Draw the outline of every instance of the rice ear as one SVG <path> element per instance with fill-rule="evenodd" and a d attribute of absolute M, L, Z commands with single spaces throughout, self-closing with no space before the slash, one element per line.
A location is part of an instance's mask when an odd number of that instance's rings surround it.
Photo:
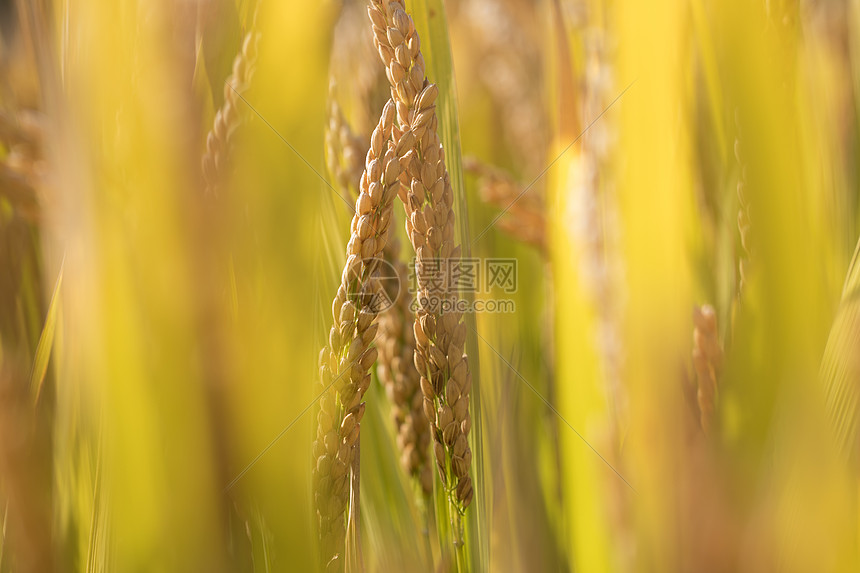
<path fill-rule="evenodd" d="M 241 99 L 251 83 L 255 69 L 257 54 L 257 45 L 261 35 L 252 28 L 244 37 L 240 52 L 235 56 L 230 76 L 225 80 L 223 105 L 216 112 L 213 126 L 206 139 L 206 149 L 201 163 L 203 179 L 207 196 L 217 196 L 219 187 L 223 186 L 228 175 L 228 166 L 234 137 L 243 120 L 245 113 Z"/>
<path fill-rule="evenodd" d="M 375 321 L 379 312 L 373 303 L 376 272 L 389 230 L 385 223 L 390 217 L 394 199 L 372 191 L 398 180 L 405 165 L 394 152 L 394 144 L 391 139 L 394 116 L 390 102 L 381 115 L 373 136 L 383 142 L 368 154 L 347 248 L 347 260 L 341 276 L 341 283 L 332 304 L 334 323 L 331 327 L 328 345 L 320 352 L 320 370 L 324 373 L 323 382 L 332 379 L 323 390 L 324 400 L 335 406 L 331 419 L 320 416 L 314 451 L 321 453 L 314 465 L 315 500 L 320 530 L 322 561 L 335 570 L 342 570 L 346 559 L 345 546 L 348 516 L 357 516 L 358 498 L 354 491 L 358 483 L 357 449 L 359 444 L 360 420 L 364 412 L 363 397 L 369 385 L 369 371 L 377 357 L 377 349 L 372 346 Z M 362 204 L 369 204 L 369 209 L 363 209 Z"/>
<path fill-rule="evenodd" d="M 398 111 L 400 129 L 411 130 L 415 137 L 416 156 L 407 172 L 411 181 L 405 204 L 407 215 L 407 232 L 416 255 L 418 306 L 415 320 L 422 325 L 432 318 L 436 332 L 431 334 L 422 328 L 428 339 L 428 346 L 416 346 L 417 363 L 427 365 L 431 385 L 423 385 L 425 403 L 436 405 L 445 416 L 444 425 L 439 421 L 432 432 L 439 469 L 447 473 L 453 472 L 454 444 L 465 428 L 471 428 L 469 410 L 461 406 L 454 411 L 448 402 L 445 387 L 448 380 L 459 386 L 453 394 L 464 397 L 463 404 L 467 404 L 471 383 L 468 371 L 463 382 L 452 379 L 449 352 L 462 354 L 462 350 L 449 344 L 463 316 L 444 312 L 445 303 L 454 301 L 457 296 L 450 285 L 425 271 L 452 262 L 445 259 L 458 250 L 453 243 L 454 231 L 453 192 L 438 130 L 435 104 L 438 90 L 423 74 L 424 65 L 417 32 L 411 17 L 399 1 L 371 0 L 368 11 L 374 32 L 374 43 L 384 64 Z M 471 487 L 453 491 L 457 511 L 462 513 L 472 500 Z M 457 469 L 465 475 L 469 469 L 460 458 Z M 456 481 L 454 475 L 446 475 L 444 482 L 449 483 Z M 413 224 L 415 218 L 423 218 L 423 223 Z M 452 412 L 457 415 L 448 420 Z"/>

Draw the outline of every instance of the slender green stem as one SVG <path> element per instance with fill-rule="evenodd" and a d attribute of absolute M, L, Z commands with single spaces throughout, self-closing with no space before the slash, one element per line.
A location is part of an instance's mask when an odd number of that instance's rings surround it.
<path fill-rule="evenodd" d="M 450 553 L 448 546 L 450 538 L 450 521 L 448 518 L 448 507 L 447 496 L 448 494 L 444 485 L 437 481 L 434 496 L 434 505 L 438 538 L 442 562 L 446 561 Z"/>
<path fill-rule="evenodd" d="M 446 484 L 440 484 L 435 500 L 440 543 L 444 558 L 451 558 L 456 567 L 455 572 L 460 573 L 468 573 L 471 569 L 468 548 L 465 542 L 463 514 L 456 495 L 456 484 L 450 455 L 446 455 L 445 473 L 446 477 Z"/>

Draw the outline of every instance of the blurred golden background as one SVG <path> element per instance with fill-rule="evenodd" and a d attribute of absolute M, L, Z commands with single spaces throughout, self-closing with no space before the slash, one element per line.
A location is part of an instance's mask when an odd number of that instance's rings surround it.
<path fill-rule="evenodd" d="M 361 426 L 360 484 L 350 505 L 347 571 L 727 571 L 846 572 L 860 570 L 860 427 L 860 265 L 856 256 L 860 234 L 860 3 L 831 0 L 404 0 L 420 39 L 428 79 L 439 87 L 436 109 L 463 259 L 517 261 L 515 293 L 498 287 L 464 295 L 478 303 L 512 300 L 514 311 L 468 313 L 466 347 L 472 373 L 470 449 L 474 499 L 461 518 L 446 516 L 435 471 L 435 498 L 411 479 L 396 421 L 401 414 L 375 366 Z M 320 571 L 311 454 L 321 389 L 316 361 L 327 339 L 369 140 L 391 89 L 373 42 L 367 2 L 389 7 L 394 0 L 259 1 L 247 0 L 133 1 L 1 0 L 0 19 L 0 571 Z M 406 266 L 414 259 L 400 200 L 395 200 L 392 230 Z"/>

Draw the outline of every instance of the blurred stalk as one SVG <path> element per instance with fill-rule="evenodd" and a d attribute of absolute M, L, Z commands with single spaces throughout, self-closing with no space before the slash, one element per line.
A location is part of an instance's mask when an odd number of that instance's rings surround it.
<path fill-rule="evenodd" d="M 711 22 L 722 41 L 720 57 L 728 99 L 736 109 L 744 191 L 751 223 L 750 264 L 734 328 L 737 333 L 724 377 L 720 417 L 729 493 L 725 507 L 746 526 L 744 539 L 732 542 L 738 568 L 755 571 L 778 566 L 785 571 L 836 571 L 856 568 L 856 506 L 850 509 L 844 501 L 856 495 L 839 465 L 826 431 L 824 396 L 818 381 L 819 362 L 838 295 L 839 278 L 833 276 L 845 247 L 840 243 L 839 190 L 828 177 L 835 156 L 827 152 L 827 131 L 819 122 L 834 110 L 815 94 L 819 81 L 808 82 L 813 68 L 803 69 L 811 36 L 801 29 L 801 8 L 794 3 L 774 1 L 764 6 L 735 1 L 721 4 Z M 822 488 L 822 475 L 828 476 L 827 486 Z"/>
<path fill-rule="evenodd" d="M 620 387 L 625 347 L 620 339 L 619 324 L 623 295 L 617 239 L 617 194 L 610 161 L 615 135 L 615 122 L 627 98 L 636 97 L 632 90 L 613 103 L 625 86 L 614 86 L 612 58 L 612 33 L 601 2 L 562 2 L 558 5 L 563 16 L 557 29 L 558 59 L 556 63 L 559 131 L 555 154 L 560 156 L 552 171 L 551 200 L 553 280 L 557 292 L 555 329 L 560 412 L 581 437 L 561 422 L 560 437 L 562 448 L 564 531 L 573 567 L 585 570 L 627 570 L 631 554 L 630 531 L 625 512 L 633 492 L 614 469 L 624 476 L 627 472 L 620 456 L 626 408 L 625 388 Z"/>
<path fill-rule="evenodd" d="M 676 496 L 681 447 L 679 425 L 681 374 L 691 330 L 691 274 L 687 248 L 693 216 L 691 191 L 688 93 L 685 87 L 686 51 L 685 38 L 687 13 L 684 1 L 670 0 L 647 4 L 630 0 L 614 4 L 611 16 L 619 39 L 617 63 L 618 86 L 634 84 L 618 105 L 619 150 L 615 166 L 618 183 L 627 302 L 622 337 L 625 350 L 625 389 L 629 397 L 629 422 L 623 431 L 624 473 L 637 493 L 630 496 L 636 540 L 633 570 L 671 571 L 678 568 L 675 540 L 678 530 Z"/>
<path fill-rule="evenodd" d="M 53 291 L 55 272 L 46 268 L 45 261 L 54 259 L 55 253 L 43 255 L 45 190 L 42 168 L 48 128 L 43 114 L 53 103 L 57 84 L 56 67 L 53 59 L 49 3 L 39 2 L 9 2 L 16 17 L 13 22 L 6 22 L 1 49 L 7 52 L 2 72 L 4 85 L 0 94 L 4 128 L 0 135 L 0 235 L 0 373 L 0 497 L 3 509 L 3 543 L 0 571 L 49 571 L 63 561 L 63 539 L 54 532 L 53 509 L 56 498 L 52 488 L 56 463 L 52 457 L 55 404 L 54 369 L 50 368 L 48 347 L 53 342 L 47 302 Z"/>
<path fill-rule="evenodd" d="M 206 401 L 204 365 L 199 346 L 198 303 L 208 299 L 206 288 L 196 282 L 191 222 L 200 187 L 196 172 L 200 156 L 196 143 L 199 130 L 190 91 L 194 57 L 194 4 L 178 10 L 163 3 L 120 2 L 109 5 L 69 6 L 69 56 L 62 128 L 54 158 L 58 171 L 58 200 L 53 222 L 54 239 L 67 248 L 67 342 L 72 361 L 68 379 L 86 381 L 84 412 L 104 406 L 105 442 L 103 473 L 106 485 L 102 500 L 109 500 L 111 568 L 152 567 L 164 570 L 224 569 L 225 545 Z"/>
<path fill-rule="evenodd" d="M 310 331 L 318 316 L 313 301 L 324 297 L 326 315 L 330 315 L 330 290 L 315 282 L 314 268 L 325 254 L 316 224 L 324 201 L 335 201 L 338 209 L 346 209 L 320 175 L 325 172 L 323 133 L 326 115 L 327 67 L 335 5 L 331 3 L 293 3 L 261 2 L 257 22 L 261 35 L 254 84 L 245 97 L 251 119 L 237 141 L 235 168 L 226 198 L 238 285 L 238 320 L 230 330 L 231 373 L 230 400 L 235 426 L 233 475 L 237 475 L 276 438 L 280 437 L 228 494 L 241 506 L 257 507 L 267 554 L 274 567 L 309 571 L 318 569 L 310 464 L 318 386 L 316 365 L 319 348 Z"/>

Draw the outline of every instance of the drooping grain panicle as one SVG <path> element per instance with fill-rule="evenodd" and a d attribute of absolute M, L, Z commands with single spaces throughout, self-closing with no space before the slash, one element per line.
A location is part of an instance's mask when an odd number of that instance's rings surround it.
<path fill-rule="evenodd" d="M 254 74 L 257 55 L 257 46 L 260 35 L 252 28 L 244 37 L 241 49 L 234 59 L 232 70 L 223 88 L 224 101 L 216 113 L 213 126 L 206 138 L 206 150 L 202 160 L 202 171 L 207 196 L 217 195 L 219 187 L 224 183 L 235 132 L 242 123 L 243 113 L 240 95 L 247 91 Z"/>
<path fill-rule="evenodd" d="M 353 131 L 346 119 L 332 91 L 329 96 L 328 115 L 328 122 L 325 135 L 325 156 L 327 168 L 339 192 L 343 197 L 351 202 L 355 201 L 358 195 L 361 177 L 363 170 L 362 159 L 367 145 L 359 135 Z"/>
<path fill-rule="evenodd" d="M 330 70 L 331 78 L 326 136 L 326 160 L 329 173 L 339 192 L 354 203 L 362 171 L 361 157 L 367 148 L 366 137 L 361 136 L 364 117 L 375 108 L 380 95 L 388 98 L 388 83 L 376 60 L 376 49 L 368 32 L 362 2 L 345 2 L 334 31 Z M 432 468 L 428 465 L 429 443 L 429 428 L 424 416 L 418 375 L 413 358 L 415 346 L 412 322 L 411 298 L 408 288 L 408 268 L 402 259 L 399 241 L 392 236 L 383 252 L 383 260 L 397 276 L 398 281 L 386 281 L 385 285 L 392 287 L 387 295 L 395 303 L 380 316 L 376 344 L 379 352 L 377 374 L 392 407 L 391 412 L 402 467 L 415 481 L 424 496 L 432 492 Z M 352 108 L 349 120 L 341 103 Z"/>
<path fill-rule="evenodd" d="M 699 409 L 701 427 L 706 434 L 710 433 L 713 427 L 717 398 L 718 377 L 722 363 L 723 353 L 719 338 L 715 309 L 709 305 L 694 308 L 694 325 L 692 358 L 697 380 L 697 398 Z"/>
<path fill-rule="evenodd" d="M 393 237 L 385 247 L 385 260 L 392 265 L 398 277 L 399 293 L 389 293 L 390 297 L 397 296 L 396 303 L 380 317 L 380 327 L 377 339 L 379 354 L 378 376 L 384 387 L 392 407 L 392 416 L 397 434 L 396 442 L 400 453 L 400 459 L 403 469 L 414 478 L 425 496 L 432 492 L 432 469 L 429 463 L 430 431 L 423 409 L 423 397 L 420 386 L 420 376 L 414 364 L 415 340 L 413 329 L 414 316 L 411 308 L 412 300 L 407 291 L 409 278 L 406 264 L 401 260 L 399 242 Z"/>
<path fill-rule="evenodd" d="M 406 230 L 416 255 L 417 299 L 418 306 L 414 328 L 416 341 L 415 364 L 420 374 L 425 414 L 429 420 L 439 472 L 450 499 L 461 513 L 470 503 L 474 494 L 470 472 L 472 454 L 468 442 L 471 423 L 469 400 L 471 377 L 467 358 L 464 352 L 466 329 L 461 312 L 456 311 L 457 294 L 447 269 L 460 258 L 460 247 L 455 244 L 454 231 L 453 193 L 438 132 L 435 105 L 438 89 L 426 79 L 424 61 L 414 23 L 400 2 L 385 0 L 370 0 L 368 11 L 373 27 L 374 43 L 385 66 L 400 125 L 414 125 L 416 157 L 408 167 L 401 196 L 407 212 Z"/>
<path fill-rule="evenodd" d="M 379 356 L 377 373 L 392 407 L 392 415 L 401 462 L 404 471 L 415 479 L 424 496 L 432 492 L 432 471 L 428 464 L 430 435 L 423 409 L 418 373 L 414 365 L 415 342 L 412 324 L 414 320 L 408 288 L 408 268 L 402 259 L 399 241 L 392 236 L 383 250 L 383 259 L 396 273 L 397 281 L 387 281 L 386 285 L 397 286 L 397 292 L 387 292 L 390 300 L 396 302 L 379 317 L 380 326 L 376 341 Z M 326 158 L 328 170 L 339 193 L 352 203 L 356 200 L 363 168 L 359 159 L 362 142 L 349 125 L 331 89 L 328 109 L 329 121 L 326 131 Z"/>
<path fill-rule="evenodd" d="M 362 399 L 370 383 L 370 369 L 377 357 L 377 349 L 371 346 L 378 329 L 376 321 L 379 310 L 379 282 L 375 278 L 380 258 L 388 238 L 393 201 L 398 192 L 400 176 L 410 160 L 414 138 L 410 130 L 403 133 L 396 127 L 394 103 L 388 101 L 371 138 L 351 226 L 351 235 L 346 249 L 347 260 L 341 276 L 341 283 L 332 304 L 333 324 L 326 347 L 322 349 L 319 359 L 320 379 L 324 389 L 320 403 L 317 434 L 313 452 L 315 460 L 314 475 L 316 509 L 319 517 L 322 557 L 326 566 L 335 571 L 343 569 L 345 534 L 350 487 L 350 472 L 353 464 L 360 426 L 365 407 Z"/>
<path fill-rule="evenodd" d="M 519 183 L 509 174 L 498 168 L 487 165 L 474 158 L 466 158 L 463 163 L 466 171 L 477 175 L 479 179 L 479 190 L 481 198 L 484 202 L 506 211 L 496 224 L 503 232 L 520 241 L 535 247 L 545 256 L 547 255 L 546 240 L 546 229 L 543 200 L 540 196 L 524 193 L 523 185 Z"/>

